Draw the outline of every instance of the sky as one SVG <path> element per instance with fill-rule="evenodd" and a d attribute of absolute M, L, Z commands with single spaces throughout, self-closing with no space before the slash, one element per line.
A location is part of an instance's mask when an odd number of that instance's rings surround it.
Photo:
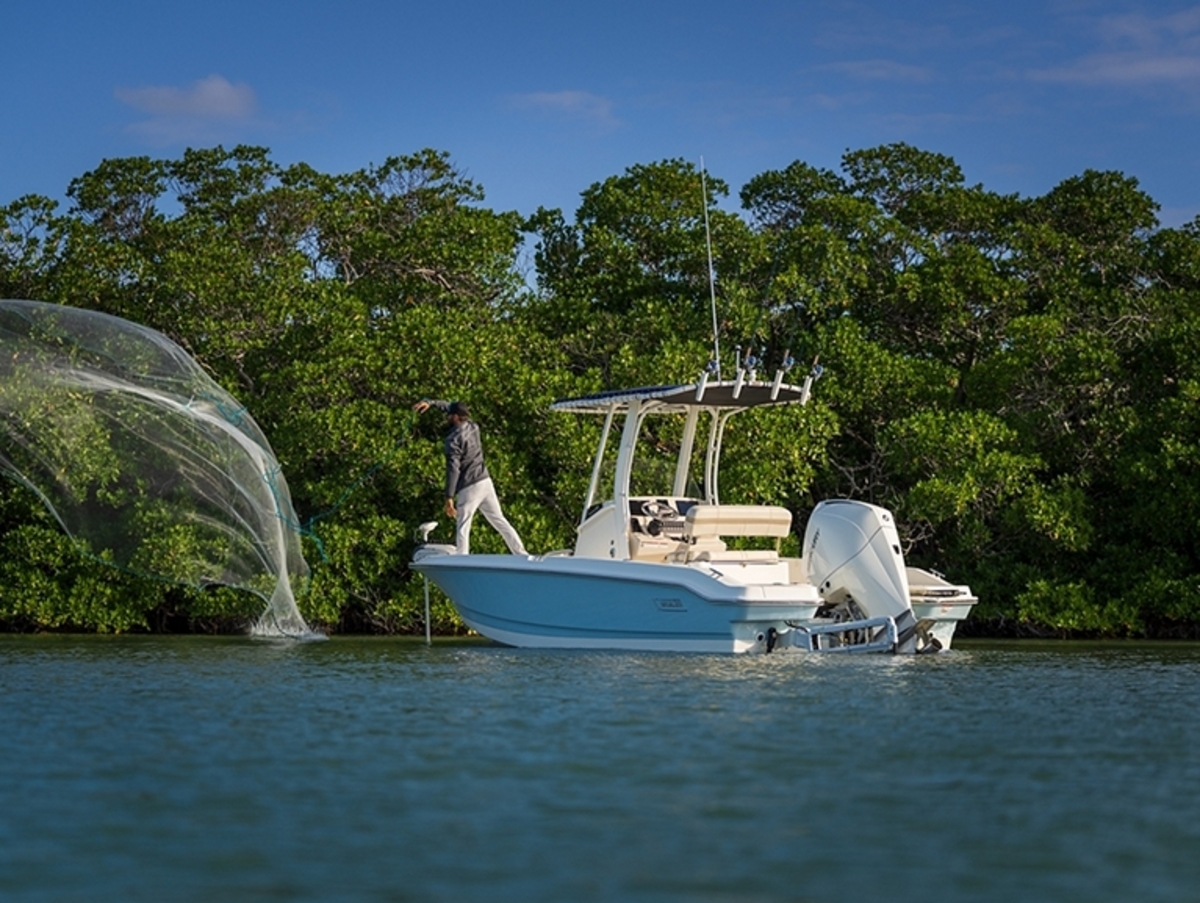
<path fill-rule="evenodd" d="M 34 4 L 4 0 L 0 110 L 0 206 L 30 193 L 63 200 L 70 181 L 108 158 L 145 155 L 176 159 L 186 147 L 264 145 L 281 165 L 303 162 L 328 173 L 350 172 L 428 147 L 448 152 L 459 170 L 483 187 L 487 207 L 530 214 L 543 205 L 573 216 L 582 190 L 633 165 L 677 157 L 700 163 L 733 190 L 723 206 L 737 209 L 737 192 L 750 177 L 800 161 L 837 171 L 844 152 L 901 141 L 955 158 L 971 185 L 1033 197 L 1090 168 L 1132 175 L 1160 205 L 1163 225 L 1178 226 L 1200 215 L 1200 0 L 1012 0 L 1002 3 L 884 0 L 737 0 L 556 2 L 231 0 L 43 0 Z"/>

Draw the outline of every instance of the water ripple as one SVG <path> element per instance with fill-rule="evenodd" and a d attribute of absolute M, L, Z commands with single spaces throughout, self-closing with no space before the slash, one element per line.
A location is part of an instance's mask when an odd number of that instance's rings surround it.
<path fill-rule="evenodd" d="M 336 638 L 325 644 L 266 643 L 224 638 L 0 637 L 0 684 L 6 716 L 0 738 L 0 898 L 16 901 L 116 898 L 131 900 L 832 900 L 1180 900 L 1200 883 L 1200 717 L 1190 699 L 1200 677 L 1200 647 L 1186 644 L 972 644 L 955 653 L 930 658 L 760 657 L 518 651 L 482 644 Z"/>

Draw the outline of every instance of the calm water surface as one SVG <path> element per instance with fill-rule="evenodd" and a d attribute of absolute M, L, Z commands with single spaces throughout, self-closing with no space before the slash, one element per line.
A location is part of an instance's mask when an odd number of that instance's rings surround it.
<path fill-rule="evenodd" d="M 1200 897 L 1200 645 L 970 645 L 941 657 L 899 658 L 558 653 L 380 639 L 284 644 L 229 638 L 137 638 L 0 636 L 0 900 L 732 901 L 991 900 L 1175 901 Z"/>

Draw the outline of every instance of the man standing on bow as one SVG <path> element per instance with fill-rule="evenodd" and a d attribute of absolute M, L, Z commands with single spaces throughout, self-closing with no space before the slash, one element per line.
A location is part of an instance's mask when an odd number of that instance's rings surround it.
<path fill-rule="evenodd" d="M 456 520 L 456 553 L 468 555 L 471 525 L 476 511 L 480 511 L 501 536 L 513 555 L 527 555 L 526 550 L 518 534 L 503 514 L 493 483 L 484 463 L 483 452 L 478 425 L 470 419 L 469 410 L 465 402 L 422 399 L 412 407 L 421 414 L 433 406 L 446 413 L 449 427 L 444 446 L 447 464 L 444 510 L 447 516 Z"/>

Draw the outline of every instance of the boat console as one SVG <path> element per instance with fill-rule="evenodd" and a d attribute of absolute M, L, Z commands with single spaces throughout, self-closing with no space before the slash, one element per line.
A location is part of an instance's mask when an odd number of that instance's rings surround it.
<path fill-rule="evenodd" d="M 706 504 L 691 498 L 663 497 L 636 497 L 629 499 L 628 540 L 630 560 L 666 563 L 685 563 L 697 561 L 779 562 L 778 541 L 789 534 L 792 520 L 791 511 L 777 506 L 729 505 Z M 620 557 L 614 537 L 619 527 L 612 522 L 617 510 L 611 502 L 597 507 L 581 527 L 575 554 L 580 557 Z M 776 540 L 776 549 L 729 549 L 724 539 L 731 537 L 762 537 Z"/>
<path fill-rule="evenodd" d="M 689 499 L 660 497 L 630 498 L 629 503 L 631 532 L 657 536 L 661 535 L 678 540 L 682 540 L 685 527 L 685 517 L 692 508 L 699 504 L 697 500 Z"/>

